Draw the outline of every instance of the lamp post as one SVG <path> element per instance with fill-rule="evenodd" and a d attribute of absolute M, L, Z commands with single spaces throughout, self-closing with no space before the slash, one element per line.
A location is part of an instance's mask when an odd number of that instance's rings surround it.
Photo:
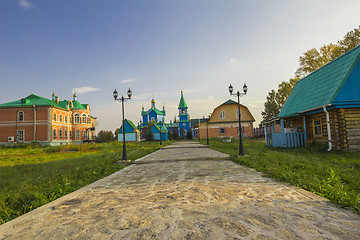
<path fill-rule="evenodd" d="M 122 123 L 123 141 L 123 155 L 122 160 L 127 160 L 126 146 L 125 141 L 125 126 L 124 109 L 124 102 L 131 99 L 132 93 L 132 92 L 129 87 L 129 90 L 127 92 L 128 97 L 127 98 L 122 95 L 119 99 L 118 97 L 118 93 L 115 88 L 113 95 L 113 96 L 116 101 L 118 101 L 122 102 Z"/>
<path fill-rule="evenodd" d="M 210 120 L 211 114 L 209 114 L 208 118 L 209 116 L 209 118 L 206 124 L 207 128 L 207 145 L 209 145 L 209 138 L 208 134 L 209 136 L 208 131 L 208 125 Z"/>
<path fill-rule="evenodd" d="M 238 91 L 235 93 L 233 93 L 233 88 L 231 84 L 230 84 L 229 88 L 229 92 L 231 96 L 237 96 L 238 100 L 238 110 L 239 128 L 239 156 L 244 156 L 243 146 L 242 139 L 242 135 L 241 120 L 240 103 L 240 97 L 246 95 L 248 89 L 245 83 L 244 82 L 243 89 L 243 93 L 241 93 Z"/>

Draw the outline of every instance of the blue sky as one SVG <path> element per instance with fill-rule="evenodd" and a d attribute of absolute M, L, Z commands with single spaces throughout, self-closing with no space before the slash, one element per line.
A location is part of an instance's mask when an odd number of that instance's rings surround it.
<path fill-rule="evenodd" d="M 309 49 L 340 40 L 349 31 L 360 25 L 360 1 L 325 1 L 247 0 L 217 0 L 128 0 L 104 1 L 82 0 L 73 1 L 63 0 L 0 0 L 0 103 L 19 99 L 33 93 L 50 99 L 53 90 L 62 99 L 71 99 L 73 90 L 77 89 L 78 101 L 89 104 L 99 123 L 97 130 L 113 130 L 121 124 L 121 104 L 113 100 L 112 93 L 115 87 L 120 94 L 125 94 L 128 88 L 132 89 L 134 98 L 125 105 L 126 116 L 136 124 L 140 119 L 141 107 L 149 108 L 152 95 L 158 107 L 165 105 L 168 121 L 176 115 L 182 89 L 189 108 L 190 118 L 206 116 L 217 106 L 229 99 L 228 88 L 230 82 L 237 91 L 245 83 L 249 86 L 248 95 L 241 98 L 241 103 L 249 107 L 258 124 L 261 120 L 261 112 L 268 92 L 280 83 L 294 76 L 300 55 Z"/>

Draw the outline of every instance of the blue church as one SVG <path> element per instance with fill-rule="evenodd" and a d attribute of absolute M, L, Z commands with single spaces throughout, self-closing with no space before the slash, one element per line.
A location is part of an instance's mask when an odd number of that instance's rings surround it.
<path fill-rule="evenodd" d="M 151 101 L 151 107 L 149 110 L 145 111 L 143 106 L 141 114 L 142 116 L 142 120 L 139 127 L 140 128 L 142 133 L 142 137 L 145 137 L 147 132 L 151 129 L 154 135 L 154 140 L 160 140 L 160 136 L 162 141 L 166 141 L 169 140 L 169 134 L 167 129 L 164 123 L 165 116 L 166 116 L 165 108 L 163 105 L 163 109 L 162 111 L 156 108 L 154 97 Z"/>
<path fill-rule="evenodd" d="M 154 97 L 151 101 L 151 107 L 149 110 L 145 111 L 143 106 L 141 114 L 142 120 L 139 125 L 139 129 L 140 129 L 142 133 L 142 137 L 145 137 L 150 128 L 154 135 L 154 140 L 160 140 L 160 136 L 163 141 L 169 140 L 169 136 L 170 132 L 175 132 L 181 137 L 186 138 L 188 131 L 191 131 L 191 125 L 189 119 L 188 111 L 188 107 L 186 103 L 183 95 L 183 91 L 181 91 L 181 96 L 178 108 L 179 112 L 179 121 L 174 123 L 170 121 L 170 123 L 165 124 L 165 119 L 166 113 L 164 105 L 162 111 L 156 108 Z"/>

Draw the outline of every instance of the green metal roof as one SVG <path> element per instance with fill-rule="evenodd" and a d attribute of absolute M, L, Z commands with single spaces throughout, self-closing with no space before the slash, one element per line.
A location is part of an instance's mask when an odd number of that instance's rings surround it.
<path fill-rule="evenodd" d="M 344 83 L 360 56 L 360 45 L 351 50 L 330 62 L 302 79 L 298 81 L 287 100 L 278 116 L 280 118 L 295 116 L 303 112 L 323 106 L 332 103 L 339 92 Z"/>
<path fill-rule="evenodd" d="M 165 125 L 166 124 L 161 123 L 162 127 L 161 129 L 161 133 L 165 133 L 169 131 L 167 129 Z M 159 131 L 160 133 L 160 126 L 159 125 L 155 123 L 154 125 Z"/>
<path fill-rule="evenodd" d="M 181 99 L 180 100 L 178 109 L 181 109 L 188 108 L 184 98 L 183 95 L 183 93 L 181 93 Z"/>
<path fill-rule="evenodd" d="M 138 129 L 131 120 L 125 119 L 125 122 L 126 120 L 133 129 Z"/>
<path fill-rule="evenodd" d="M 161 111 L 156 108 L 150 108 L 150 109 L 146 111 L 142 111 L 141 115 L 148 115 L 153 109 L 157 115 L 165 115 L 165 110 Z"/>
<path fill-rule="evenodd" d="M 66 109 L 66 107 L 59 103 L 59 104 L 51 100 L 38 96 L 34 94 L 32 94 L 22 99 L 6 103 L 0 104 L 0 107 L 25 107 L 29 106 L 30 107 L 34 105 L 37 106 L 47 106 L 56 107 L 64 109 Z"/>
<path fill-rule="evenodd" d="M 72 109 L 86 109 L 88 108 L 84 107 L 85 106 L 76 100 L 75 100 L 71 102 L 73 103 L 73 105 Z"/>

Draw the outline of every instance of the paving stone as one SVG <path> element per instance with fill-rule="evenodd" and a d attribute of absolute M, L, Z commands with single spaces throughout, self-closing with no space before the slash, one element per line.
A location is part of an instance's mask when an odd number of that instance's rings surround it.
<path fill-rule="evenodd" d="M 360 216 L 350 211 L 336 207 L 327 200 L 304 190 L 289 186 L 264 177 L 259 172 L 233 163 L 226 154 L 219 153 L 195 142 L 180 142 L 168 146 L 137 161 L 137 163 L 77 191 L 52 202 L 0 226 L 0 239 L 360 239 Z"/>

